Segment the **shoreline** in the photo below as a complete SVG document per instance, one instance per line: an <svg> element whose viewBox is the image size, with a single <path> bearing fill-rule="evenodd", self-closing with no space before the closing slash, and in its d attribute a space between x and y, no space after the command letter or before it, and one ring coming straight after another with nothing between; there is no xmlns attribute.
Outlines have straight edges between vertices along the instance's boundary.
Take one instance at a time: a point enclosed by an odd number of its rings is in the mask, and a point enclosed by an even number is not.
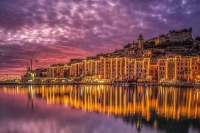
<svg viewBox="0 0 200 133"><path fill-rule="evenodd" d="M87 83L0 83L0 85L11 85L9 84L18 85L123 85L121 86L126 85L159 85L161 84L153 83L89 83L85 82Z"/></svg>
<svg viewBox="0 0 200 133"><path fill-rule="evenodd" d="M135 85L140 86L156 86L171 87L200 87L199 83L198 85L196 84L167 84L151 83L0 83L0 85L107 85L120 86L127 87Z"/></svg>

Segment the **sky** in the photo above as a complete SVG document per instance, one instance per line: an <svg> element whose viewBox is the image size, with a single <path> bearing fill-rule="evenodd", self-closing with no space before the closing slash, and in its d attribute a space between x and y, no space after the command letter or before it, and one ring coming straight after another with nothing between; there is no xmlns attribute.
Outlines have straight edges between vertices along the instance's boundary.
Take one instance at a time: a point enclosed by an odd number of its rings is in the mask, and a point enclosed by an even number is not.
<svg viewBox="0 0 200 133"><path fill-rule="evenodd" d="M18 76L23 75L26 71L26 62L30 63L29 59L33 59L33 69L42 67L46 67L51 64L68 62L71 58L81 58L89 56L95 56L95 54L112 52L121 48L129 42L136 41L139 34L142 34L145 40L155 37L161 34L165 34L172 30L176 30L193 27L192 37L200 36L200 0L36 0L32 1L28 0L0 0L0 78L6 75L3 74L12 74L9 76ZM38 59L38 63L34 61Z"/></svg>

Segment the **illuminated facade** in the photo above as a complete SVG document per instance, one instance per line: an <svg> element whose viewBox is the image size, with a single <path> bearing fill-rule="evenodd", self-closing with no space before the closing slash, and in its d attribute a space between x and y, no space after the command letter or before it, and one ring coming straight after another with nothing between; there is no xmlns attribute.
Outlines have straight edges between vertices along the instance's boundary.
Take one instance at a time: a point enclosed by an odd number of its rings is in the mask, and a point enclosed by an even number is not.
<svg viewBox="0 0 200 133"><path fill-rule="evenodd" d="M54 64L47 67L47 77L54 78L65 78L69 76L70 74L69 70L70 68L73 69L67 64Z"/></svg>
<svg viewBox="0 0 200 133"><path fill-rule="evenodd" d="M62 78L67 77L65 78L72 77L74 78L79 77L87 78L91 81L97 79L106 79L110 81L121 81L133 79L143 81L153 81L158 82L162 80L166 80L189 81L194 81L198 79L200 74L200 56L186 56L172 55L170 56L161 57L154 59L147 57L142 58L124 57L111 57L113 56L103 57L104 56L93 58L83 59L82 61L76 62L66 65L53 65L48 68L48 76L54 78Z"/></svg>
<svg viewBox="0 0 200 133"><path fill-rule="evenodd" d="M162 79L166 80L189 81L194 81L198 79L199 78L200 70L200 57L198 56L188 56L170 55L172 56L167 56L154 59L153 59L149 57L140 58L124 57L100 57L92 59L84 59L84 60L80 62L76 62L69 65L66 67L69 67L69 77L77 77L81 76L84 77L91 78L91 80L100 79L107 79L110 81L114 80L119 81L121 81L133 79L143 81L153 81L158 82L162 80ZM59 73L59 70L63 73L64 73L64 67L63 69L59 69L58 70ZM54 70L57 70L55 67ZM60 75L61 76L64 74Z"/></svg>
<svg viewBox="0 0 200 133"><path fill-rule="evenodd" d="M69 78L73 81L88 82L107 82L111 83L120 81L125 82L132 80L140 82L145 82L158 83L166 81L175 82L187 82L185 81L195 82L196 80L200 80L200 56L196 55L188 56L183 56L176 54L168 54L161 56L152 57L152 49L144 49L143 44L144 46L144 40L141 34L138 38L137 43L128 44L124 49L118 50L112 53L98 55L93 57L86 57L83 59L73 59L67 64L62 64L52 65L48 67L47 72L47 76L50 78ZM190 37L189 35L192 30L177 31L177 32L183 34L182 31L186 37ZM158 49L158 52L163 52L163 50ZM175 32L170 32L170 37L172 37L171 34ZM187 32L188 36L185 35Z"/></svg>
<svg viewBox="0 0 200 133"><path fill-rule="evenodd" d="M186 56L184 57L176 55L172 55L167 57L158 59L158 81L160 81L162 79L170 80L187 81L194 81L198 79L199 78L198 76L200 72L200 57L198 56Z"/></svg>

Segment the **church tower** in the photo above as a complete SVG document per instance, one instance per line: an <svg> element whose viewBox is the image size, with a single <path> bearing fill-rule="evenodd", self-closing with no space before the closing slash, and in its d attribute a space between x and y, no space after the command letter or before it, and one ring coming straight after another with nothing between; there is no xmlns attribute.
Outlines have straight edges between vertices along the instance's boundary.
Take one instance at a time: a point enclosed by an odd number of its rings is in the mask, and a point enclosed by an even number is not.
<svg viewBox="0 0 200 133"><path fill-rule="evenodd" d="M144 40L142 35L140 34L138 38L137 43L139 49L143 49Z"/></svg>

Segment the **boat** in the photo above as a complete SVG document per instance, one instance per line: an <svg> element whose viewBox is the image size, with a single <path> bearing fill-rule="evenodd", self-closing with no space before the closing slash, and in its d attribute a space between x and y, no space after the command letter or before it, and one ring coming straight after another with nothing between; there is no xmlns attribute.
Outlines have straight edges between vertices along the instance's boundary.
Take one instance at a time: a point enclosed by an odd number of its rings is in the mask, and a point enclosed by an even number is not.
<svg viewBox="0 0 200 133"><path fill-rule="evenodd" d="M194 87L194 84L193 83L189 83L185 82L187 83L181 83L177 85L180 87Z"/></svg>
<svg viewBox="0 0 200 133"><path fill-rule="evenodd" d="M178 84L176 83L161 83L162 86L178 86Z"/></svg>
<svg viewBox="0 0 200 133"><path fill-rule="evenodd" d="M194 87L200 87L200 83L194 83Z"/></svg>
<svg viewBox="0 0 200 133"><path fill-rule="evenodd" d="M184 87L193 87L195 85L193 83L189 82L181 82L177 83L163 83L160 85L165 86L171 86Z"/></svg>

